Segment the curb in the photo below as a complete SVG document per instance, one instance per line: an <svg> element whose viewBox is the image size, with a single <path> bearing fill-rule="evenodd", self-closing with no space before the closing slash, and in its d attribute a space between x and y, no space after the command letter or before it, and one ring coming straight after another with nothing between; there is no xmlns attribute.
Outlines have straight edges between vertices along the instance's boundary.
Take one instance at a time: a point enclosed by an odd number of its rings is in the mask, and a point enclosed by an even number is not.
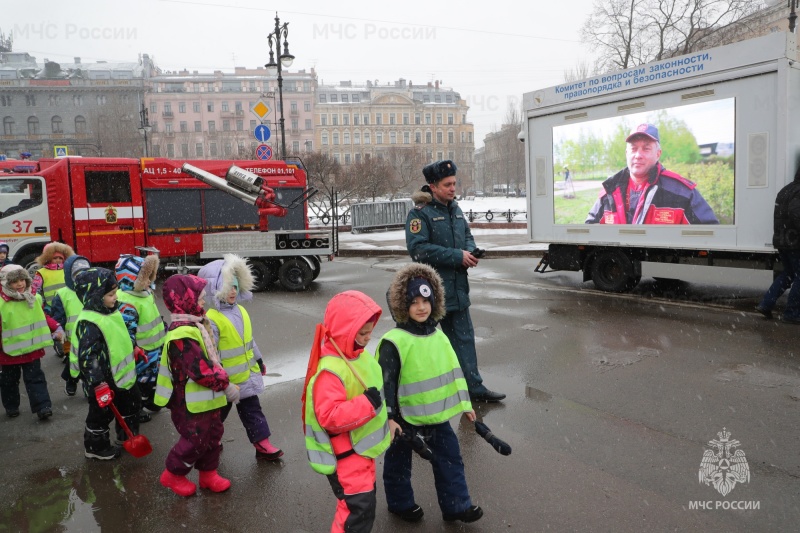
<svg viewBox="0 0 800 533"><path fill-rule="evenodd" d="M344 249L340 248L336 257L408 257L408 252L403 249L372 249L368 250L354 249ZM490 258L519 257L541 257L543 251L539 250L486 250L483 259Z"/></svg>

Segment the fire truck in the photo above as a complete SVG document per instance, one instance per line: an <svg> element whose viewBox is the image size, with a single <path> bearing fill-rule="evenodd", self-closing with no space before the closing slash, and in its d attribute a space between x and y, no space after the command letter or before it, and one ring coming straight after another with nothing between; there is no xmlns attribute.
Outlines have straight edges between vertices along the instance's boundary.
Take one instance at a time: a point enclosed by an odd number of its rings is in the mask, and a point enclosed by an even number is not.
<svg viewBox="0 0 800 533"><path fill-rule="evenodd" d="M306 201L314 191L309 188L301 161L180 161L161 158L132 159L121 158L63 157L26 162L25 166L7 164L0 168L0 238L9 244L12 262L28 267L48 242L59 241L68 244L94 264L114 263L122 253L158 253L166 270L187 273L230 252L249 258L256 280L256 290L264 290L276 281L289 291L305 290L320 273L322 258L333 259L332 234L327 231L309 230Z"/></svg>

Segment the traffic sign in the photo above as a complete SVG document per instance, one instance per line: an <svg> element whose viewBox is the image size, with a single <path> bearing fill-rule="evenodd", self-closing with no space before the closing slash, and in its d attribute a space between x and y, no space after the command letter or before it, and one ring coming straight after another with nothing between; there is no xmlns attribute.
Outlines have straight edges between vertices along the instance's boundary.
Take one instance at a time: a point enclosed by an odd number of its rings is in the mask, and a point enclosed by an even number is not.
<svg viewBox="0 0 800 533"><path fill-rule="evenodd" d="M262 143L266 142L270 138L271 134L269 127L263 124L259 124L261 125L256 126L254 132L254 137Z"/></svg>
<svg viewBox="0 0 800 533"><path fill-rule="evenodd" d="M272 157L272 150L270 146L263 144L259 144L256 150L256 155L257 159L262 160L270 160Z"/></svg>
<svg viewBox="0 0 800 533"><path fill-rule="evenodd" d="M270 108L268 107L266 103L263 99L259 99L259 100L252 104L250 108L251 112L255 114L257 117L263 121L270 112Z"/></svg>
<svg viewBox="0 0 800 533"><path fill-rule="evenodd" d="M68 150L67 146L54 146L54 153L55 157L64 157L68 155Z"/></svg>

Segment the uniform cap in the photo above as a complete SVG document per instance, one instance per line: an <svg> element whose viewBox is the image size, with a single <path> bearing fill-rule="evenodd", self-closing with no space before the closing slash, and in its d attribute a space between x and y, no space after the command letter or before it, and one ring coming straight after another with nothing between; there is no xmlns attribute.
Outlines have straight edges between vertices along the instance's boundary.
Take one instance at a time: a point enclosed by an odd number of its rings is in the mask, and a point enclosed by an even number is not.
<svg viewBox="0 0 800 533"><path fill-rule="evenodd" d="M442 161L437 161L428 165L423 168L423 174L428 184L433 184L447 177L454 176L456 175L457 167L451 160L440 160Z"/></svg>

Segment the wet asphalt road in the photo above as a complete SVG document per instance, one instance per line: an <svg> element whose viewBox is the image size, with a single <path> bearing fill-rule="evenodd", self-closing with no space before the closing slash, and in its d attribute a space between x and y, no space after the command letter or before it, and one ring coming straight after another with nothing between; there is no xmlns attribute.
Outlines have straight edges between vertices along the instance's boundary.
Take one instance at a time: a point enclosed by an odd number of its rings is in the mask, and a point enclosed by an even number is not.
<svg viewBox="0 0 800 533"><path fill-rule="evenodd" d="M596 292L575 273L534 274L532 258L485 259L472 274L472 317L476 327L481 370L488 387L509 394L504 404L476 406L480 418L514 447L511 457L498 456L462 419L452 421L460 438L472 500L484 508L484 519L469 525L442 522L428 465L415 457L414 494L426 513L422 523L408 525L387 514L378 465L378 508L374 531L655 531L678 530L795 531L800 519L800 390L799 327L766 321L751 311L769 279L745 274L740 281L716 271L689 283L656 283L646 278L632 295L609 295ZM43 361L56 414L45 423L29 413L25 394L19 419L0 418L0 494L0 531L225 531L328 532L335 502L326 478L313 473L306 463L299 414L300 391L313 331L330 296L344 289L359 289L382 304L391 275L404 260L400 257L342 259L324 264L321 276L309 291L295 295L276 288L260 295L248 306L268 369L267 389L260 398L273 432L272 441L287 452L279 463L258 462L236 415L227 420L220 472L234 482L231 490L221 495L204 491L182 500L157 484L166 454L177 438L166 410L141 427L154 446L154 453L140 460L127 455L114 462L95 462L83 458L82 429L87 406L81 397L66 398L59 378L60 362L49 353ZM750 482L737 484L726 497L697 480L703 452L725 427L739 443L749 466ZM378 337L393 325L384 315L369 347L374 351ZM759 509L741 510L723 509L739 501ZM693 509L693 502L710 502L711 510Z"/></svg>

